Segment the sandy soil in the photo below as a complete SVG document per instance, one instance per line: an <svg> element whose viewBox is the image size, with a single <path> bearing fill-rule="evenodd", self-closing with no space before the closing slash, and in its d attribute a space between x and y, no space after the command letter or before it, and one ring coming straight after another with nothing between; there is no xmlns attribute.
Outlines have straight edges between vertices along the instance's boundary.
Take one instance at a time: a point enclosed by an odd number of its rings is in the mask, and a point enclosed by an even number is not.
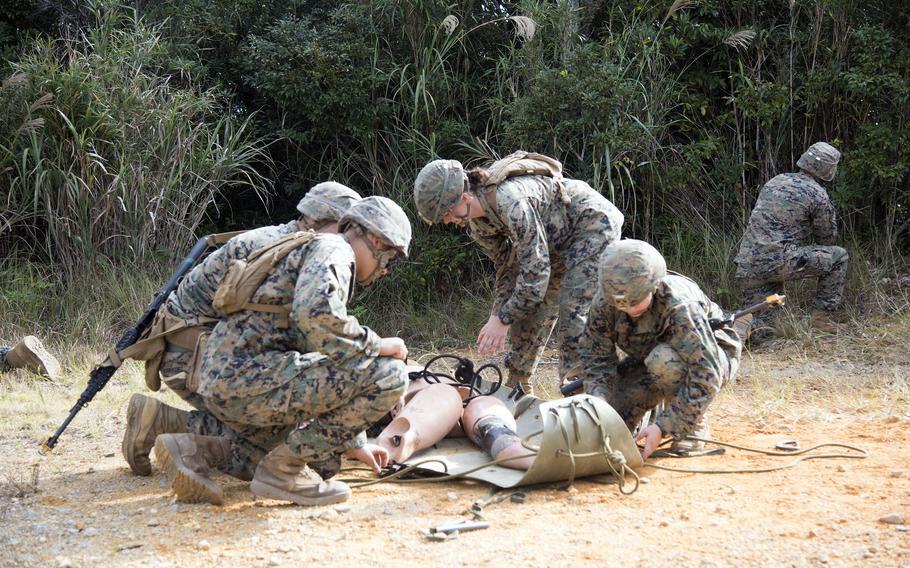
<svg viewBox="0 0 910 568"><path fill-rule="evenodd" d="M326 507L303 508L254 499L244 483L220 476L227 498L225 507L176 504L161 473L143 479L132 475L118 453L128 388L120 391L111 407L121 409L100 415L90 431L74 425L58 453L39 458L35 441L43 434L27 426L4 435L0 445L0 475L5 495L0 498L0 566L234 566L365 565L690 566L910 566L910 408L907 397L910 365L905 342L894 342L887 351L869 355L864 349L789 345L747 357L739 381L723 391L712 412L712 435L716 439L764 449L793 438L804 446L834 441L864 448L869 458L807 461L773 473L712 475L670 472L647 468L640 472L647 479L631 497L619 494L617 486L578 480L572 487L555 486L527 489L524 503L507 499L484 508L490 529L464 533L447 542L429 541L419 531L470 517L471 504L494 494L490 486L473 482L414 485L380 484L356 490L350 503ZM696 468L754 468L786 464L792 460L728 450L723 456L656 460L662 465ZM37 493L26 488L33 464L39 464ZM16 408L0 408L8 417Z"/></svg>

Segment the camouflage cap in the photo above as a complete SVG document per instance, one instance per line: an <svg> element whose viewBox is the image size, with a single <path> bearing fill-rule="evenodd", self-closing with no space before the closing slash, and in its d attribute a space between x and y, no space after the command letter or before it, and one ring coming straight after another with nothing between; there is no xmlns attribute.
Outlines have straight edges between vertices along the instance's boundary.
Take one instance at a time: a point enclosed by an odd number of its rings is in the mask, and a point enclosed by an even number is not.
<svg viewBox="0 0 910 568"><path fill-rule="evenodd" d="M363 199L351 206L344 214L339 221L339 232L344 232L350 222L354 222L375 235L388 245L396 249L406 257L409 253L409 247L412 236L412 229L408 217L400 206L389 198L378 196L372 196Z"/></svg>
<svg viewBox="0 0 910 568"><path fill-rule="evenodd" d="M431 225L440 221L447 212L458 203L464 190L465 174L462 164L455 160L435 160L424 166L417 176L414 186L414 200L419 214L424 221Z"/></svg>
<svg viewBox="0 0 910 568"><path fill-rule="evenodd" d="M831 181L834 177L836 173L838 163L841 157L841 153L833 146L825 142L817 142L811 146L797 161L797 167L808 172L819 179L826 181Z"/></svg>
<svg viewBox="0 0 910 568"><path fill-rule="evenodd" d="M622 309L634 306L646 298L666 275L667 271L665 260L655 248L646 242L632 239L625 239L613 243L605 248L601 258L600 281L605 299L616 307Z"/></svg>
<svg viewBox="0 0 910 568"><path fill-rule="evenodd" d="M351 205L361 200L361 196L354 190L342 184L332 181L326 181L313 186L300 201L297 206L297 210L303 215L317 222L329 222L338 221Z"/></svg>

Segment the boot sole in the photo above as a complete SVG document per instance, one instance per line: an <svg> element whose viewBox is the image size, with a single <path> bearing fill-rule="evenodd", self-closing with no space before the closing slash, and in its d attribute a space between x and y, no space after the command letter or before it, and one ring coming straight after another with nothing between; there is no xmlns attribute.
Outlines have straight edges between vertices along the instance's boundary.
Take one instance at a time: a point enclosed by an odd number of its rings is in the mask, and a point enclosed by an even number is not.
<svg viewBox="0 0 910 568"><path fill-rule="evenodd" d="M351 496L350 488L345 492L338 493L317 497L306 497L271 486L254 479L251 483L250 488L251 492L260 497L284 501L289 501L302 506L313 506L333 504L347 501Z"/></svg>
<svg viewBox="0 0 910 568"><path fill-rule="evenodd" d="M55 378L59 377L61 371L61 367L59 363L43 346L39 339L33 336L25 336L21 342L30 350L25 357L32 368L39 369L39 374L43 374L49 378Z"/></svg>
<svg viewBox="0 0 910 568"><path fill-rule="evenodd" d="M223 490L213 481L207 479L203 480L183 466L178 447L165 436L160 436L156 439L155 448L156 460L167 476L178 501L186 503L207 503L219 505L223 504Z"/></svg>
<svg viewBox="0 0 910 568"><path fill-rule="evenodd" d="M127 424L121 446L122 454L131 469L136 475L149 476L152 470L149 455L151 448L145 452L137 452L135 448L139 445L138 440L147 437L148 432L142 432L140 426L142 422L142 416L145 405L145 397L138 394L133 394L130 399L127 412ZM131 431L137 435L130 436ZM133 424L137 425L134 429Z"/></svg>

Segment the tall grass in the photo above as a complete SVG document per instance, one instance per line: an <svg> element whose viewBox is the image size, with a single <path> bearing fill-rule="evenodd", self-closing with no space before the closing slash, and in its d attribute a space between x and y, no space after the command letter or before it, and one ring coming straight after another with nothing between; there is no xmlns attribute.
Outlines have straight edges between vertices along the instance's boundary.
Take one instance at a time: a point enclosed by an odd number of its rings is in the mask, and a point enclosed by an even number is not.
<svg viewBox="0 0 910 568"><path fill-rule="evenodd" d="M94 24L74 39L38 40L27 54L12 64L14 75L4 81L0 95L0 108L7 114L0 127L0 183L8 192L0 204L0 250L24 253L52 263L66 280L129 263L140 266L161 253L179 258L220 195L250 189L264 197L269 187L269 160L263 139L250 133L250 118L240 119L227 112L215 91L171 86L166 68L167 50L155 28L145 24L136 14L107 1L92 4Z"/></svg>

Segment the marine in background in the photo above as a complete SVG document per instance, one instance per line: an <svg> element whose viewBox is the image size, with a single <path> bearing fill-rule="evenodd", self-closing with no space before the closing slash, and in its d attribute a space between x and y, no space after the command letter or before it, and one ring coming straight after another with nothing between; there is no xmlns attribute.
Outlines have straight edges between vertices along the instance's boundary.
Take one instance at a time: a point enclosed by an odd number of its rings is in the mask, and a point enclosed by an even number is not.
<svg viewBox="0 0 910 568"><path fill-rule="evenodd" d="M777 175L762 187L734 261L737 266L735 276L742 291L741 305L745 307L759 302L769 295L783 292L783 282L807 278L817 278L817 287L810 322L817 329L831 334L837 331L835 312L841 304L848 265L848 252L836 244L838 237L834 206L823 185L834 180L841 155L838 150L826 142L816 142L797 161L798 172ZM742 338L748 338L752 330L767 329L766 316L739 320L735 327Z"/></svg>

